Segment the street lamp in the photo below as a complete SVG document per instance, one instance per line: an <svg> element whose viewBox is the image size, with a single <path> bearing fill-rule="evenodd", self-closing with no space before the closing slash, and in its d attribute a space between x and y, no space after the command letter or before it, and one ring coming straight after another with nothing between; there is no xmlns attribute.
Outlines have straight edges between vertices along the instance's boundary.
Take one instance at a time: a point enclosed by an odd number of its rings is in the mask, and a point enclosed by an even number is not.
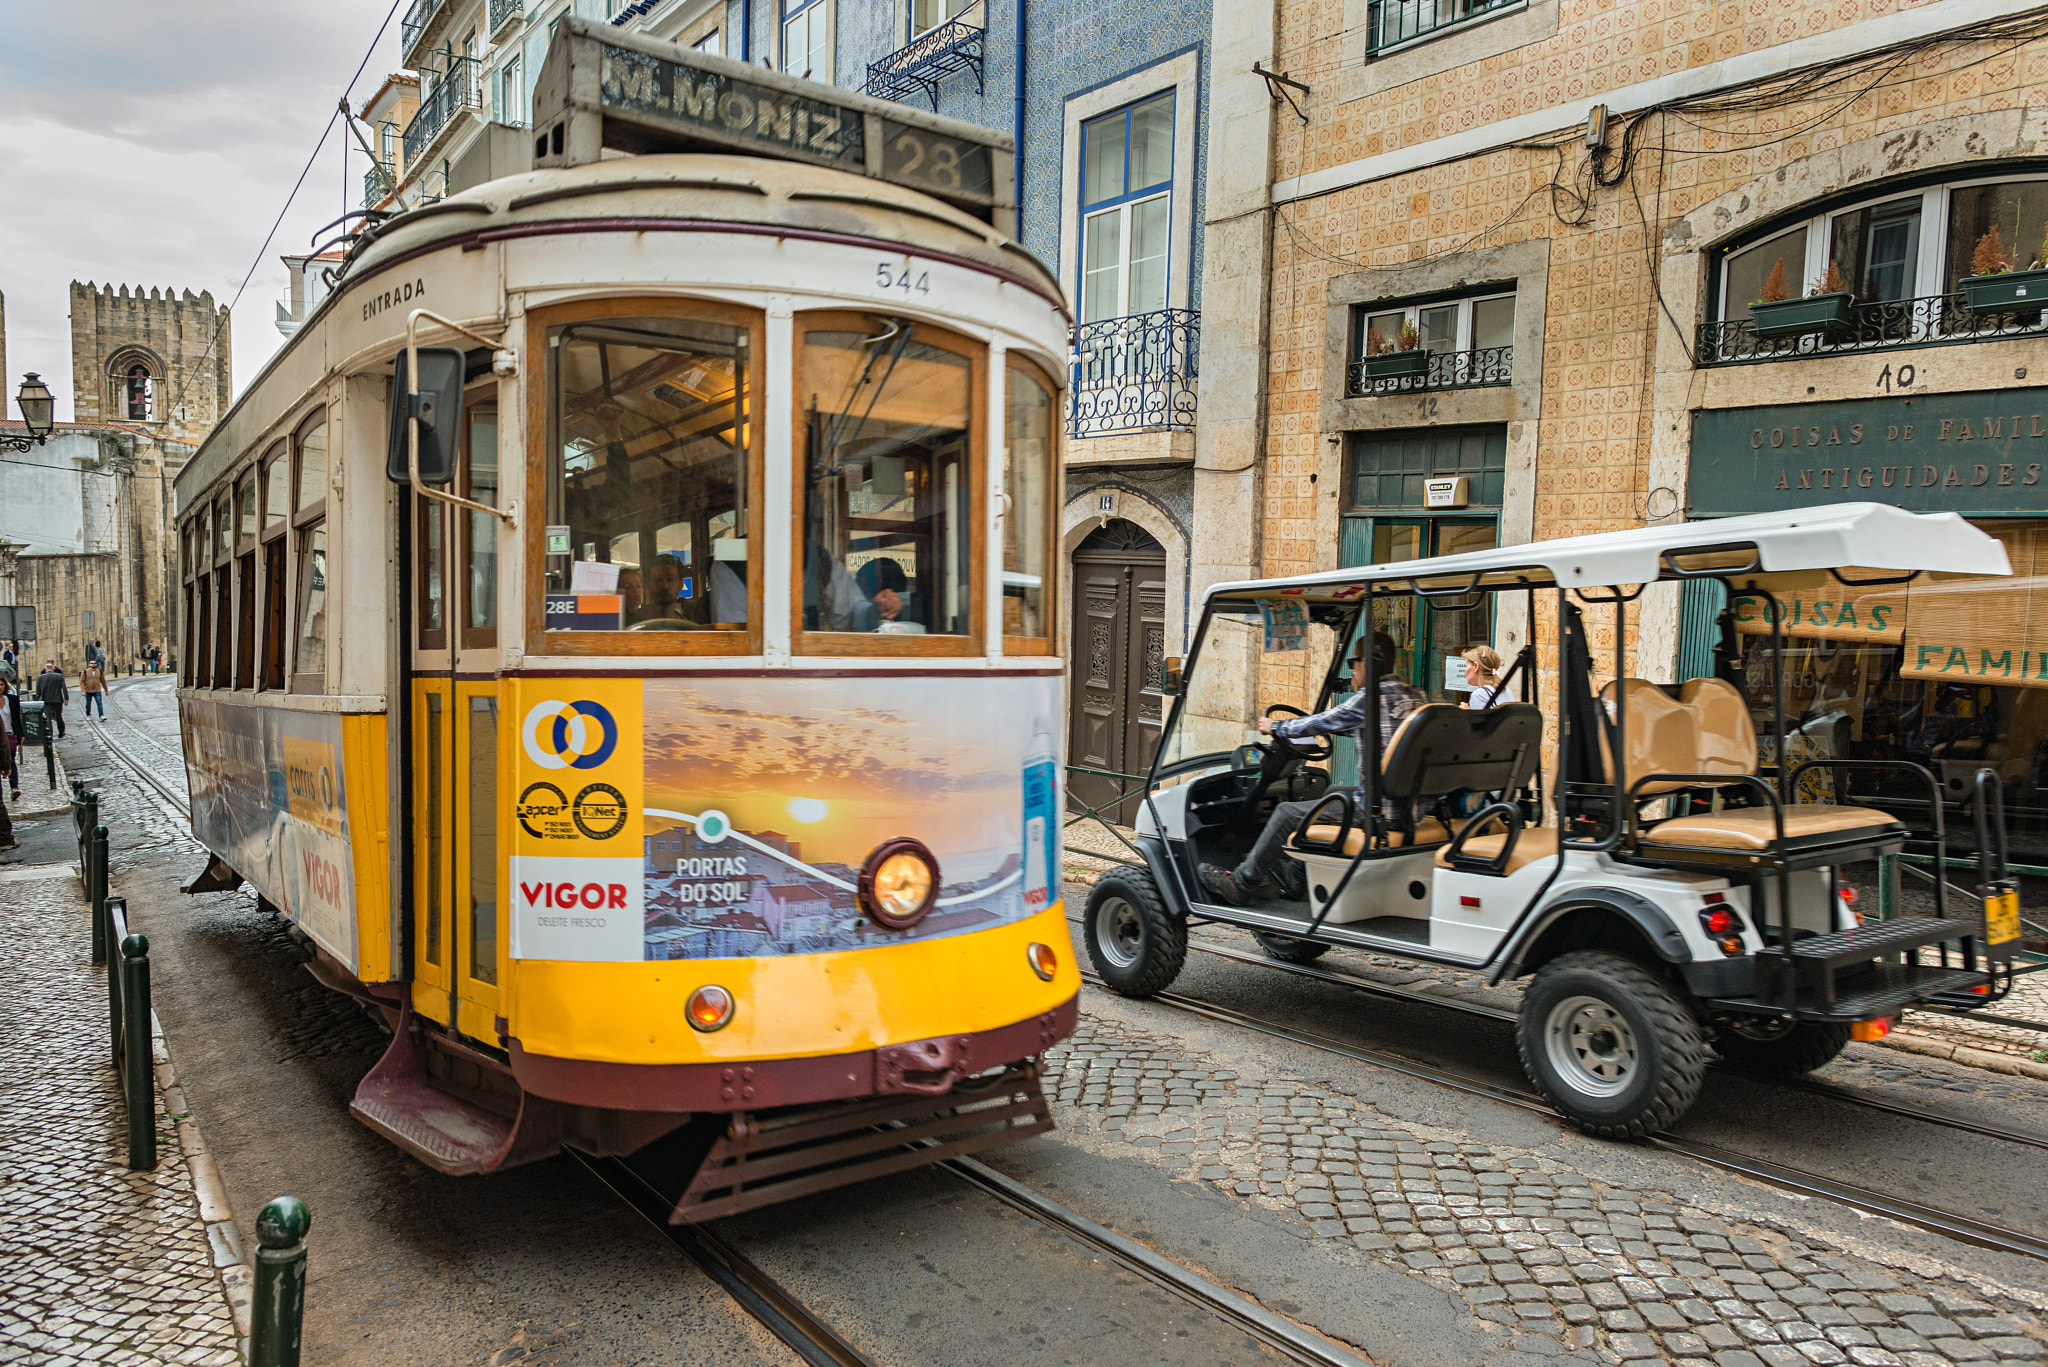
<svg viewBox="0 0 2048 1367"><path fill-rule="evenodd" d="M26 437L0 433L0 449L22 451L42 445L53 430L54 397L35 372L27 372L18 392L17 400L27 432Z"/></svg>

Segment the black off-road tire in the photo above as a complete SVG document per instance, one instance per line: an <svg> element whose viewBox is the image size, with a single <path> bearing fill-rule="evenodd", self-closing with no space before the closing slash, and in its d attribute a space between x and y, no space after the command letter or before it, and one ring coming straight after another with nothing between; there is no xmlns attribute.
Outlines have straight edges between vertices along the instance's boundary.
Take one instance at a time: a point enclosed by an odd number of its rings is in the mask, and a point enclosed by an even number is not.
<svg viewBox="0 0 2048 1367"><path fill-rule="evenodd" d="M1776 1039L1754 1039L1725 1024L1715 1031L1715 1049L1723 1060L1731 1066L1754 1074L1783 1077L1803 1076L1822 1067L1839 1055L1851 1039L1851 1025L1798 1021Z"/></svg>
<svg viewBox="0 0 2048 1367"><path fill-rule="evenodd" d="M1120 995L1140 999L1152 997L1172 983L1183 966L1187 947L1185 922L1168 911L1147 868L1122 864L1101 875L1088 897L1082 920L1082 935L1089 958L1105 984Z"/></svg>
<svg viewBox="0 0 2048 1367"><path fill-rule="evenodd" d="M1323 956L1331 946L1325 943L1254 930L1252 936L1267 956L1282 962L1299 965L1308 964Z"/></svg>
<svg viewBox="0 0 2048 1367"><path fill-rule="evenodd" d="M1524 1070L1546 1100L1587 1133L1603 1138L1636 1138L1671 1127L1686 1113L1700 1091L1709 1052L1704 1033L1684 997L1637 961L1611 951L1581 950L1559 956L1538 969L1525 993L1518 1020L1517 1041ZM1575 1058L1570 1027L1584 1009L1609 1022L1593 1032L1592 1039L1620 1037L1632 1062L1609 1084L1594 1077L1592 1071L1558 1057ZM1550 1039L1554 1015L1558 1016L1560 1047L1554 1052ZM1590 1008L1573 1009L1572 1003L1590 1003Z"/></svg>

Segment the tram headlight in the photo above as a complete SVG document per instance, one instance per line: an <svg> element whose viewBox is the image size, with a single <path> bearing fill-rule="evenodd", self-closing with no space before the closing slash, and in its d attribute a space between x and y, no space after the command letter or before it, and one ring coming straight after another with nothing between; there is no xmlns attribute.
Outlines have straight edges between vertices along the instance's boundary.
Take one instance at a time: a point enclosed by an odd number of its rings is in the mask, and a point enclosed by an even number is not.
<svg viewBox="0 0 2048 1367"><path fill-rule="evenodd" d="M1057 972L1058 962L1055 951L1049 945L1034 942L1027 947L1027 960L1034 973L1043 981L1051 982Z"/></svg>
<svg viewBox="0 0 2048 1367"><path fill-rule="evenodd" d="M869 854L861 869L857 894L863 911L880 926L894 930L906 930L925 918L933 905L940 882L937 860L921 842L908 837L896 837L882 843Z"/></svg>
<svg viewBox="0 0 2048 1367"><path fill-rule="evenodd" d="M703 985L692 992L686 1003L686 1016L692 1028L705 1033L717 1031L729 1023L734 1011L734 998L728 990L716 985Z"/></svg>

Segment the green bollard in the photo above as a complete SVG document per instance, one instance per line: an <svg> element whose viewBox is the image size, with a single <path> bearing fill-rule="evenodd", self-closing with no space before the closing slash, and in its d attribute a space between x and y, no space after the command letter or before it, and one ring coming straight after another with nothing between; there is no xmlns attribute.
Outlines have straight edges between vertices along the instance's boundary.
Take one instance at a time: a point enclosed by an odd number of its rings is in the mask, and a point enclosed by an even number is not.
<svg viewBox="0 0 2048 1367"><path fill-rule="evenodd" d="M136 1171L154 1171L158 1161L157 1148L147 937L129 934L121 943L123 1042L125 1057L123 1079L128 1125L129 1168Z"/></svg>
<svg viewBox="0 0 2048 1367"><path fill-rule="evenodd" d="M108 891L107 856L107 830L102 826L94 826L86 847L86 857L82 866L83 880L93 923L92 964L99 965L107 964L109 946L106 911ZM97 802L91 807L96 816Z"/></svg>
<svg viewBox="0 0 2048 1367"><path fill-rule="evenodd" d="M46 765L47 785L50 789L54 790L56 786L56 769L54 760L53 737L46 728L42 745Z"/></svg>
<svg viewBox="0 0 2048 1367"><path fill-rule="evenodd" d="M123 972L118 962L109 966L106 975L110 1040L110 1062L118 1071L124 1060L123 1027ZM100 910L105 938L111 945L117 933L125 933L126 915L124 898L108 898Z"/></svg>
<svg viewBox="0 0 2048 1367"><path fill-rule="evenodd" d="M311 1223L308 1209L298 1198L286 1196L269 1201L256 1217L255 1231L258 1245L256 1264L249 1359L250 1367L298 1367L300 1360L306 1272L305 1240Z"/></svg>

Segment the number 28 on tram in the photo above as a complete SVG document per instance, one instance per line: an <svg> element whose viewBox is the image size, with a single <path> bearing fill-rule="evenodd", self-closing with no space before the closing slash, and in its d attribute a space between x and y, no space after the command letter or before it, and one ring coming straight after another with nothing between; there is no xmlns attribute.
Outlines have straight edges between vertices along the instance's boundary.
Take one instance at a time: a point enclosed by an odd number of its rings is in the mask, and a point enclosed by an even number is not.
<svg viewBox="0 0 2048 1367"><path fill-rule="evenodd" d="M1054 503L1067 316L1055 278L1009 237L1010 143L998 134L569 19L541 72L530 169L379 223L355 242L332 290L179 475L183 609L180 696L196 833L214 857L198 890L248 883L317 945L317 975L379 1009L396 1033L352 1103L357 1117L442 1172L487 1172L560 1150L622 1155L666 1139L689 1158L675 1219L704 1218L924 1160L887 1123L959 1153L1050 1128L1033 1060L1073 1028L1078 987L1061 901Z"/></svg>

